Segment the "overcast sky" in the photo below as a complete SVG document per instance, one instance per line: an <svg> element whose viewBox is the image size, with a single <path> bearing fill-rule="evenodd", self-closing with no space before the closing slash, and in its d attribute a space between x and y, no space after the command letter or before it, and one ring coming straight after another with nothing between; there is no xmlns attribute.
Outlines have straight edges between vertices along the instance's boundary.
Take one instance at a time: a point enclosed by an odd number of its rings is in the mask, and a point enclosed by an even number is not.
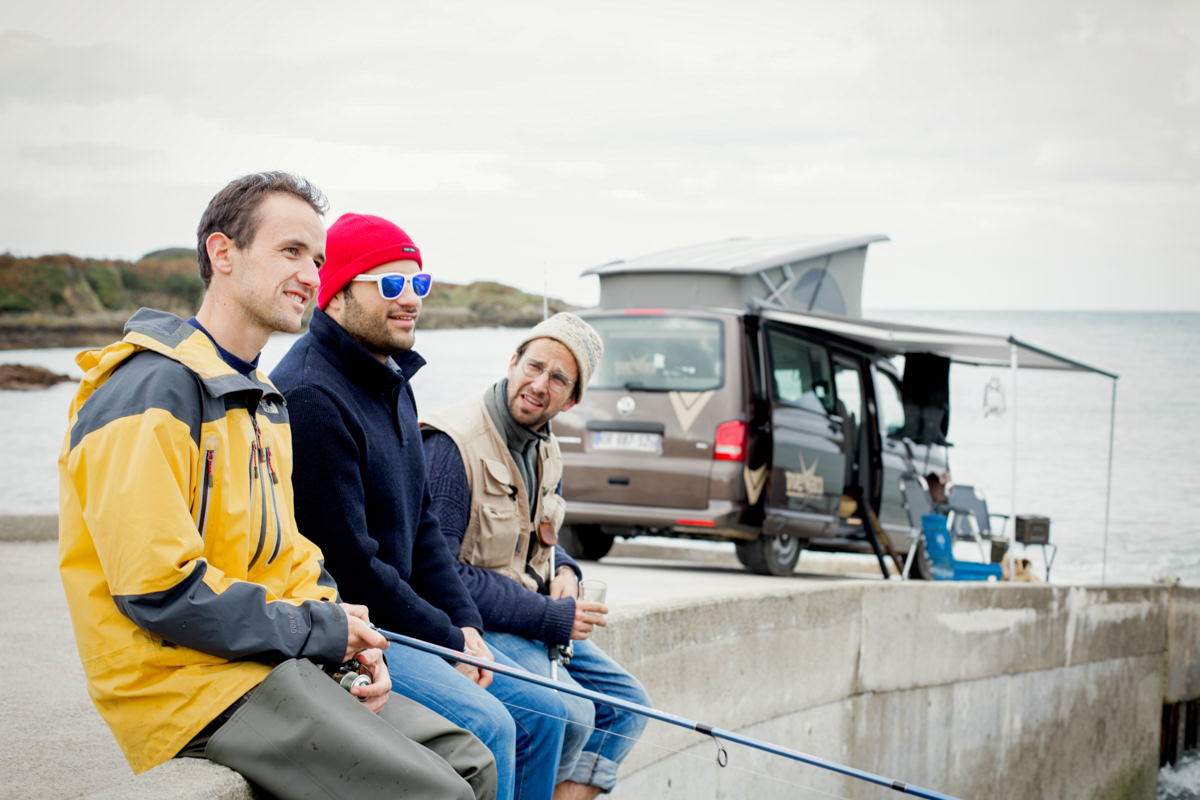
<svg viewBox="0 0 1200 800"><path fill-rule="evenodd" d="M61 2L6 3L0 27L0 251L134 258L163 246L194 246L195 224L212 194L239 173L283 168L306 175L330 197L329 223L348 210L387 216L412 234L434 276L455 282L489 278L540 293L546 271L550 293L584 305L597 298L596 278L578 278L585 267L666 248L735 236L799 233L887 233L868 255L864 301L867 308L1200 309L1200 3L1190 0L835 1L635 2L392 0L385 2Z"/></svg>

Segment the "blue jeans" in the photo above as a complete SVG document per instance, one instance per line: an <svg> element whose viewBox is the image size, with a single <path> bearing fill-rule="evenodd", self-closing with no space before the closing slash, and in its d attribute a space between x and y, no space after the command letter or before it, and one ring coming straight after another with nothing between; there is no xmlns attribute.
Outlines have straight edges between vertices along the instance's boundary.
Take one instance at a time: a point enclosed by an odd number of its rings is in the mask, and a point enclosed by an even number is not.
<svg viewBox="0 0 1200 800"><path fill-rule="evenodd" d="M393 691L419 702L473 733L492 751L496 761L499 785L498 800L544 800L551 797L556 779L566 711L556 691L497 674L487 690L481 689L441 657L395 644L386 651ZM520 665L492 647L496 662L516 667Z"/></svg>
<svg viewBox="0 0 1200 800"><path fill-rule="evenodd" d="M618 768L644 730L646 717L565 693L560 693L569 720L565 732L562 757L557 777L558 781L569 780L597 787L608 793L615 787ZM574 655L567 667L559 670L559 680L638 704L649 705L649 697L640 683L589 640L574 641ZM526 670L548 677L550 672L547 648L544 643L514 634L485 631L484 638L493 652L500 650Z"/></svg>

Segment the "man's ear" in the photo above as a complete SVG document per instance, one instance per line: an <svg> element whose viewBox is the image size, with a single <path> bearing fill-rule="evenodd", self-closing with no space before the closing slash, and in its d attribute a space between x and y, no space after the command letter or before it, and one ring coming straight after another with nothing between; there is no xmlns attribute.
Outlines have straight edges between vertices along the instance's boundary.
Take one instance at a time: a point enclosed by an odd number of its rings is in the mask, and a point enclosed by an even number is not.
<svg viewBox="0 0 1200 800"><path fill-rule="evenodd" d="M558 413L561 413L567 411L572 408L576 405L578 401L576 400L574 395L572 395L572 398L565 403L559 411Z"/></svg>
<svg viewBox="0 0 1200 800"><path fill-rule="evenodd" d="M219 272L223 274L229 274L232 270L233 262L231 250L236 246L230 238L221 232L211 233L206 242L207 253L214 272Z"/></svg>
<svg viewBox="0 0 1200 800"><path fill-rule="evenodd" d="M345 304L345 294L349 288L349 283L330 298L323 311L336 321L340 323L342 318L342 314Z"/></svg>

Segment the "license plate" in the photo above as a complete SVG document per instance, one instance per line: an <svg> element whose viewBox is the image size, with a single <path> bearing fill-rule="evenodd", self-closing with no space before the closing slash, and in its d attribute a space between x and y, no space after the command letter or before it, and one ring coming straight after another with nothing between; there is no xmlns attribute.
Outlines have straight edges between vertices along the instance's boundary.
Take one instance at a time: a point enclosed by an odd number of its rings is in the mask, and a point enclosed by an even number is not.
<svg viewBox="0 0 1200 800"><path fill-rule="evenodd" d="M645 432L615 431L595 431L592 444L594 450L613 450L638 452L659 455L662 451L662 434Z"/></svg>

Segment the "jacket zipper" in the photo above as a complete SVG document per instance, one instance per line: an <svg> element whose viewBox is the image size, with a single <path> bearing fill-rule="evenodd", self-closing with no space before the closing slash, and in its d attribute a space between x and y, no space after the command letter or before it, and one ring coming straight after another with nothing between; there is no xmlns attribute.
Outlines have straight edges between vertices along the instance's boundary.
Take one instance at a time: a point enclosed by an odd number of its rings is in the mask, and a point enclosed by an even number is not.
<svg viewBox="0 0 1200 800"><path fill-rule="evenodd" d="M200 505L197 523L199 534L203 540L205 535L208 518L208 511L214 479L214 471L215 453L218 443L217 438L210 438L205 443L206 449L202 469L202 479L200 491Z"/></svg>
<svg viewBox="0 0 1200 800"><path fill-rule="evenodd" d="M278 557L282 543L282 522L280 514L276 488L280 481L272 463L271 449L269 443L265 447L265 463L270 479L266 486L270 493L271 506L274 513L275 529L275 543L271 554L267 561L268 566Z"/></svg>
<svg viewBox="0 0 1200 800"><path fill-rule="evenodd" d="M253 567L257 562L262 553L265 544L267 519L268 514L265 481L265 470L259 470L259 464L265 459L261 443L260 431L252 411L250 416L254 434L254 444L251 456L251 495L252 499L255 492L256 484L258 489L260 518L258 543L254 554L248 566Z"/></svg>

